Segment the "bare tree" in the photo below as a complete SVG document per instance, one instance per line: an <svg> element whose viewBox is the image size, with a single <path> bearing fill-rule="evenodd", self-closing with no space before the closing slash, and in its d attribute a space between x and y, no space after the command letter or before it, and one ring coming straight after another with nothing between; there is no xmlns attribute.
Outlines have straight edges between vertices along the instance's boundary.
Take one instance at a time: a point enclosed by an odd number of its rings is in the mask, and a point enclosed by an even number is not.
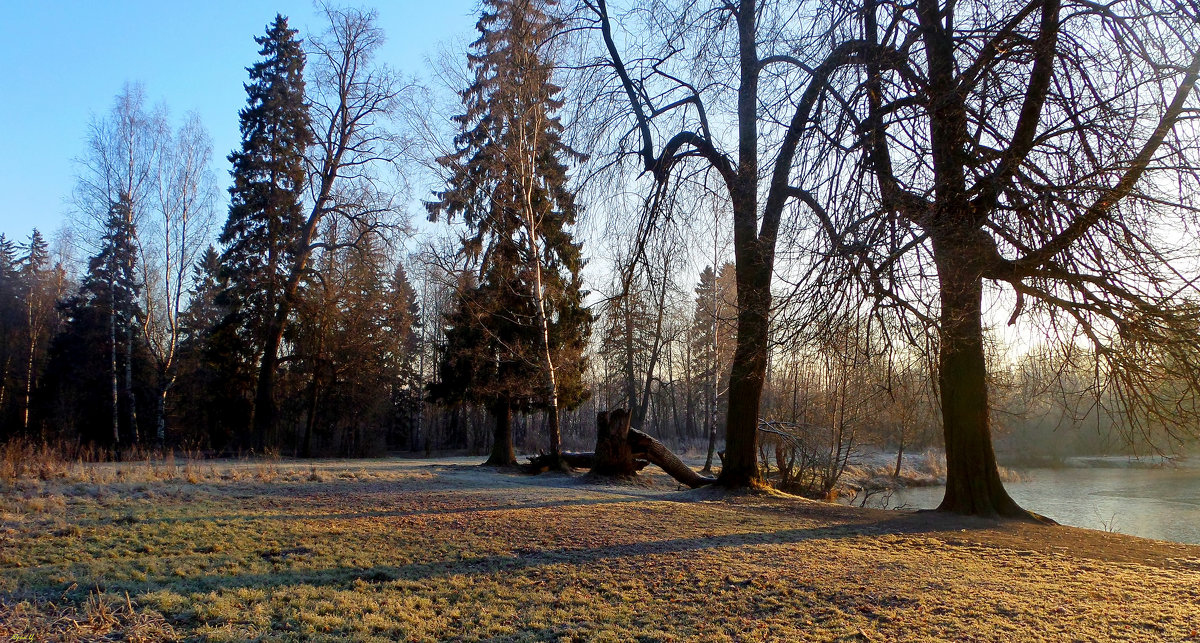
<svg viewBox="0 0 1200 643"><path fill-rule="evenodd" d="M612 71L608 84L596 83L605 96L624 101L625 113L612 116L609 122L629 124L629 137L621 137L619 148L631 149L659 186L669 181L675 168L697 160L713 177L714 186L731 206L738 303L738 340L732 365L726 431L726 455L719 482L732 487L758 483L756 436L769 347L769 321L777 239L783 214L802 192L803 166L809 163L802 141L829 99L828 80L841 68L862 62L863 42L844 30L846 16L837 5L765 3L749 0L711 4L688 1L656 4L654 12L612 13L606 0L582 0L582 20L597 31L603 43L602 67ZM635 37L625 37L618 28L639 29ZM621 48L649 42L628 55ZM724 140L726 131L733 131L732 140Z"/></svg>
<svg viewBox="0 0 1200 643"><path fill-rule="evenodd" d="M83 216L78 222L85 228L92 243L99 246L107 231L110 215L114 210L124 214L136 255L144 255L145 247L139 236L161 170L164 150L170 139L165 108L146 110L144 87L128 83L116 98L107 118L92 118L85 154L78 161L80 170L75 189L75 205ZM132 359L135 327L146 324L145 314L134 311L138 317L125 326L125 361L124 384L130 430L137 439L136 402L133 381ZM116 340L112 337L114 415L117 409ZM148 280L145 262L136 268L139 286ZM114 439L117 434L114 418Z"/></svg>
<svg viewBox="0 0 1200 643"><path fill-rule="evenodd" d="M1054 332L1075 327L1095 345L1109 376L1122 381L1129 401L1158 408L1160 419L1193 417L1195 386L1165 399L1148 393L1156 365L1166 365L1181 381L1196 384L1196 300L1194 240L1183 233L1194 216L1198 169L1194 87L1200 68L1200 17L1196 3L1152 0L1122 0L1102 5L1084 1L1034 0L944 4L931 0L899 5L869 1L863 6L863 35L870 53L860 85L847 93L852 130L838 139L862 153L858 172L847 172L836 210L815 207L829 233L830 251L852 259L874 293L937 328L939 336L938 374L949 477L942 510L981 515L1029 516L1003 489L993 451L985 353L985 284L1003 284L1013 292L1011 324L1030 310Z"/></svg>
<svg viewBox="0 0 1200 643"><path fill-rule="evenodd" d="M402 142L389 127L404 87L396 73L375 58L384 41L384 33L376 26L376 12L321 6L329 27L322 35L308 41L309 80L308 95L313 136L308 163L309 196L308 213L292 252L282 296L277 299L268 327L259 366L253 427L257 435L273 435L276 419L274 395L281 340L315 250L323 245L318 238L323 220L329 216L346 217L365 223L362 234L368 234L390 220L385 215L397 209L395 201L396 186L389 183L402 150Z"/></svg>
<svg viewBox="0 0 1200 643"><path fill-rule="evenodd" d="M163 148L170 138L165 108L148 109L143 85L127 83L115 98L113 106L106 116L91 118L85 151L76 161L79 167L79 174L74 191L74 202L77 212L83 216L75 221L89 232L87 239L96 244L112 204L117 202L122 193L128 194L132 207L133 225L137 226L155 191Z"/></svg>
<svg viewBox="0 0 1200 643"><path fill-rule="evenodd" d="M180 316L186 309L195 274L192 268L210 242L214 218L215 183L211 167L212 147L207 132L194 113L164 144L152 176L153 190L150 200L153 206L145 218L138 237L141 267L144 273L142 328L156 365L158 378L155 412L155 440L160 445L165 441L167 400L178 374L176 356L182 332Z"/></svg>

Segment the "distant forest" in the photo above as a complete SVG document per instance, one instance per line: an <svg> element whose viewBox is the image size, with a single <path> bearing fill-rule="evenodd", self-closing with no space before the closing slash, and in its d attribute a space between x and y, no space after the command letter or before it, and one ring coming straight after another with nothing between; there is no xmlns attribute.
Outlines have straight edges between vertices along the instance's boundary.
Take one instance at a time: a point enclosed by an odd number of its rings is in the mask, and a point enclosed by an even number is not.
<svg viewBox="0 0 1200 643"><path fill-rule="evenodd" d="M128 84L92 126L82 155L69 234L0 240L0 436L94 446L98 453L161 448L306 457L465 452L512 465L516 454L593 449L598 411L628 408L632 424L675 449L702 457L734 487L798 468L838 471L868 448L903 454L944 447L949 465L947 506L972 513L1015 513L995 474L995 457L1050 459L1096 453L1184 453L1196 441L1200 319L1195 235L1200 159L1195 131L1197 9L1169 3L1132 3L1128 14L1054 2L982 4L953 16L935 4L799 3L795 12L757 10L754 3L668 3L655 15L599 1L485 0L476 39L461 60L437 62L446 87L416 86L378 57L383 36L371 11L326 7L327 30L302 35L281 15L268 24L248 69L240 146L217 165L203 123L148 107L143 87ZM227 209L215 186L224 171L230 174Z"/></svg>

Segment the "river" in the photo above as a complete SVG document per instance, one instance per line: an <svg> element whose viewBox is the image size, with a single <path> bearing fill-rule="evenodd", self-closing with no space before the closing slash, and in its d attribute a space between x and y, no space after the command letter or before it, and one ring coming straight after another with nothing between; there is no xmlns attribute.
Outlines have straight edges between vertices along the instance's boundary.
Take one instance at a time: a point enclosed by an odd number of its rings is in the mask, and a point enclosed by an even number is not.
<svg viewBox="0 0 1200 643"><path fill-rule="evenodd" d="M1021 506L1067 525L1111 531L1148 538L1200 545L1200 468L1116 468L1105 467L1045 469L1017 469L1024 480L1005 484L1010 494ZM887 506L924 509L936 507L943 497L944 486L898 490L888 502Z"/></svg>

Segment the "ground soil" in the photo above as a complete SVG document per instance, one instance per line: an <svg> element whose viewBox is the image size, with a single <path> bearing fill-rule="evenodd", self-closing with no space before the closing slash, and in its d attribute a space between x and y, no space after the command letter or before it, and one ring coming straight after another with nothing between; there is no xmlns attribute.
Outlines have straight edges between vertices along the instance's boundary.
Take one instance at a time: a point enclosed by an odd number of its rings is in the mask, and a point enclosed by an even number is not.
<svg viewBox="0 0 1200 643"><path fill-rule="evenodd" d="M934 513L857 509L764 492L731 494L711 489L683 490L653 467L633 482L607 483L583 475L547 474L536 477L475 466L473 460L264 462L80 465L59 478L0 484L0 640L242 640L833 641L981 641L1200 640L1200 547L1067 527L963 518Z"/></svg>

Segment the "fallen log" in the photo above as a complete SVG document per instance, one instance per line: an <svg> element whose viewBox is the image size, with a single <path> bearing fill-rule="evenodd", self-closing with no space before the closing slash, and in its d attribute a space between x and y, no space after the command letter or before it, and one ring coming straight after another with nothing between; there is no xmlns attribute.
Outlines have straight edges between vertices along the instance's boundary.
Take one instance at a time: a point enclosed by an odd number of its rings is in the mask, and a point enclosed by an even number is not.
<svg viewBox="0 0 1200 643"><path fill-rule="evenodd" d="M687 465L664 445L649 435L635 429L629 429L629 442L637 445L633 450L634 458L643 458L658 466L677 481L691 488L696 488L714 483L717 479L701 475Z"/></svg>
<svg viewBox="0 0 1200 643"><path fill-rule="evenodd" d="M557 459L552 455L544 454L533 458L525 468L532 473L539 473L555 468L560 461L574 468L589 468L593 474L616 477L624 477L632 475L651 463L657 465L678 482L693 488L713 483L715 479L701 475L689 467L664 445L650 435L630 427L630 414L623 409L597 413L597 445L594 453L561 453Z"/></svg>

